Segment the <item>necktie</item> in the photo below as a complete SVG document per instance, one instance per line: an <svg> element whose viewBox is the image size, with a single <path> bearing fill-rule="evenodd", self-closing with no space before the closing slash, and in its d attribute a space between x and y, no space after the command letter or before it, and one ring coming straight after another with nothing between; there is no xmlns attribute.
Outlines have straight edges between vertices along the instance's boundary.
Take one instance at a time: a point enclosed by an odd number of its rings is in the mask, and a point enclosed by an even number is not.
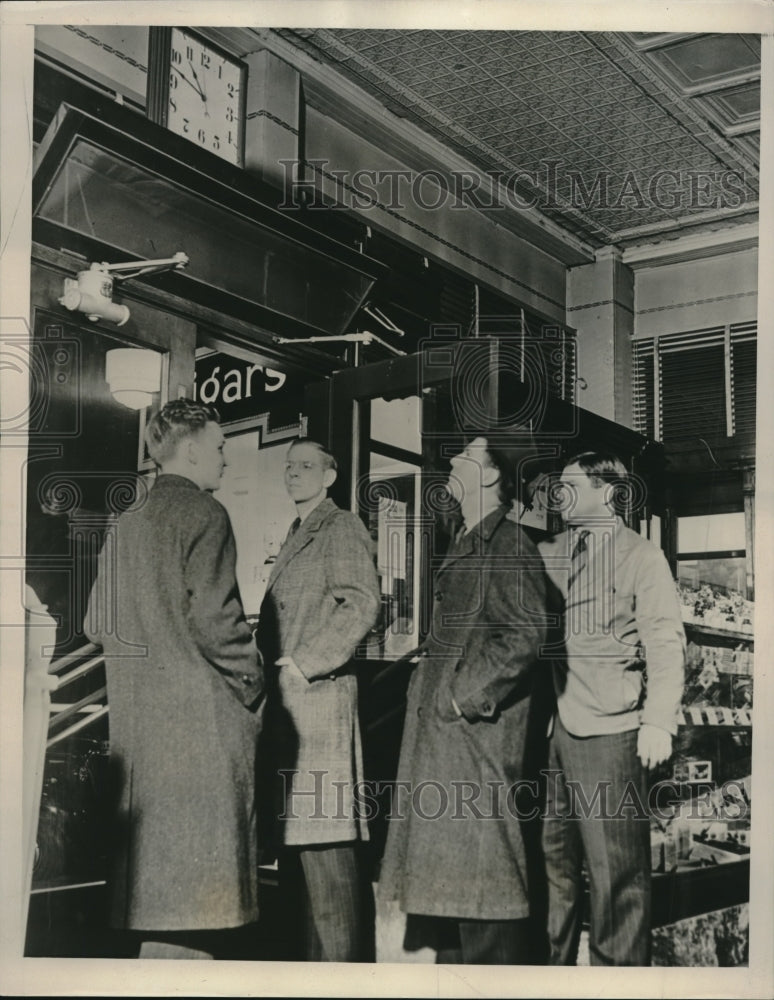
<svg viewBox="0 0 774 1000"><path fill-rule="evenodd" d="M567 590L568 596L573 585L585 566L586 562L585 554L587 550L587 538L590 533L588 530L584 530L579 533L577 541L571 557L570 574L569 574Z"/></svg>
<svg viewBox="0 0 774 1000"><path fill-rule="evenodd" d="M292 524L288 533L288 538L292 537L296 532L301 525L301 521L300 517L296 517Z"/></svg>

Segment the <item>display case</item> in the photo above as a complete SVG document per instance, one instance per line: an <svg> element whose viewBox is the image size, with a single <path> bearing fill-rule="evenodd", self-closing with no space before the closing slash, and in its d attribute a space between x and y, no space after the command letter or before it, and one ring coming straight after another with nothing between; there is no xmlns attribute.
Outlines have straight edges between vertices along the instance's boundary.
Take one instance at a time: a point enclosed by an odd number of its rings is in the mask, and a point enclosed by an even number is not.
<svg viewBox="0 0 774 1000"><path fill-rule="evenodd" d="M686 680L675 750L667 772L652 786L651 805L653 810L652 855L654 872L686 871L748 858L751 814L751 717L753 690L752 668L754 657L752 637L686 623L687 652Z"/></svg>
<svg viewBox="0 0 774 1000"><path fill-rule="evenodd" d="M754 606L749 596L743 513L678 518L677 584L686 636L685 684L673 757L655 775L650 794L654 914L654 960L656 964L683 965L745 964L747 957L747 937L752 796L751 757L754 657Z"/></svg>

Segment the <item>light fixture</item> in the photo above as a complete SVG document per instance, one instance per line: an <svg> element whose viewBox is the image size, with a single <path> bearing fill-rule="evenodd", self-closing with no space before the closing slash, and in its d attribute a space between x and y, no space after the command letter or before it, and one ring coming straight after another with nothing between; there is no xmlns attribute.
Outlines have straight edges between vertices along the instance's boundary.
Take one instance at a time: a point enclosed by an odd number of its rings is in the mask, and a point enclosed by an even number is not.
<svg viewBox="0 0 774 1000"><path fill-rule="evenodd" d="M187 266L189 259L183 252L178 252L173 257L155 260L136 261L115 264L93 262L89 269L78 272L76 279L65 278L63 294L57 301L69 310L85 312L91 322L106 319L121 327L130 319L130 312L127 306L112 302L114 281L118 279L124 280L142 275L171 269L180 270ZM124 271L132 272L127 274L117 273Z"/></svg>
<svg viewBox="0 0 774 1000"><path fill-rule="evenodd" d="M162 355L154 350L131 348L110 349L106 355L106 380L116 401L130 408L139 410L150 406L153 400L153 394L160 391L161 385Z"/></svg>

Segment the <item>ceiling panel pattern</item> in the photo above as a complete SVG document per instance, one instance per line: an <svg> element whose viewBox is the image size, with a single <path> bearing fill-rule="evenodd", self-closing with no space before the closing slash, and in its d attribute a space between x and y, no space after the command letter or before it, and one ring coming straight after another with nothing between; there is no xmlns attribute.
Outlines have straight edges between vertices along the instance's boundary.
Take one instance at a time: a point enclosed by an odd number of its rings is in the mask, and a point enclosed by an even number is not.
<svg viewBox="0 0 774 1000"><path fill-rule="evenodd" d="M489 174L496 174L524 196L536 197L539 210L593 245L622 244L687 227L723 227L757 212L760 48L754 35L648 35L576 32L282 29L278 34L335 68L400 116L409 120Z"/></svg>

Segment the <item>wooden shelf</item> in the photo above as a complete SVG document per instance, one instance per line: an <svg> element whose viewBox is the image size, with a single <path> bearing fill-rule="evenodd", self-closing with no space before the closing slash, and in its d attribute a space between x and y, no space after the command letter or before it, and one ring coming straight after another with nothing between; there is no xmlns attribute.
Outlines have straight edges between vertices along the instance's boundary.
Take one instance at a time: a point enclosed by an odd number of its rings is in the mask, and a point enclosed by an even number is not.
<svg viewBox="0 0 774 1000"><path fill-rule="evenodd" d="M652 926L658 927L690 917L749 901L750 865L749 857L740 860L693 869L674 870L667 873L652 873Z"/></svg>
<svg viewBox="0 0 774 1000"><path fill-rule="evenodd" d="M683 621L684 629L692 631L700 635L704 635L709 637L725 639L734 642L747 642L752 644L754 641L754 634L741 632L729 629L721 629L689 621Z"/></svg>

